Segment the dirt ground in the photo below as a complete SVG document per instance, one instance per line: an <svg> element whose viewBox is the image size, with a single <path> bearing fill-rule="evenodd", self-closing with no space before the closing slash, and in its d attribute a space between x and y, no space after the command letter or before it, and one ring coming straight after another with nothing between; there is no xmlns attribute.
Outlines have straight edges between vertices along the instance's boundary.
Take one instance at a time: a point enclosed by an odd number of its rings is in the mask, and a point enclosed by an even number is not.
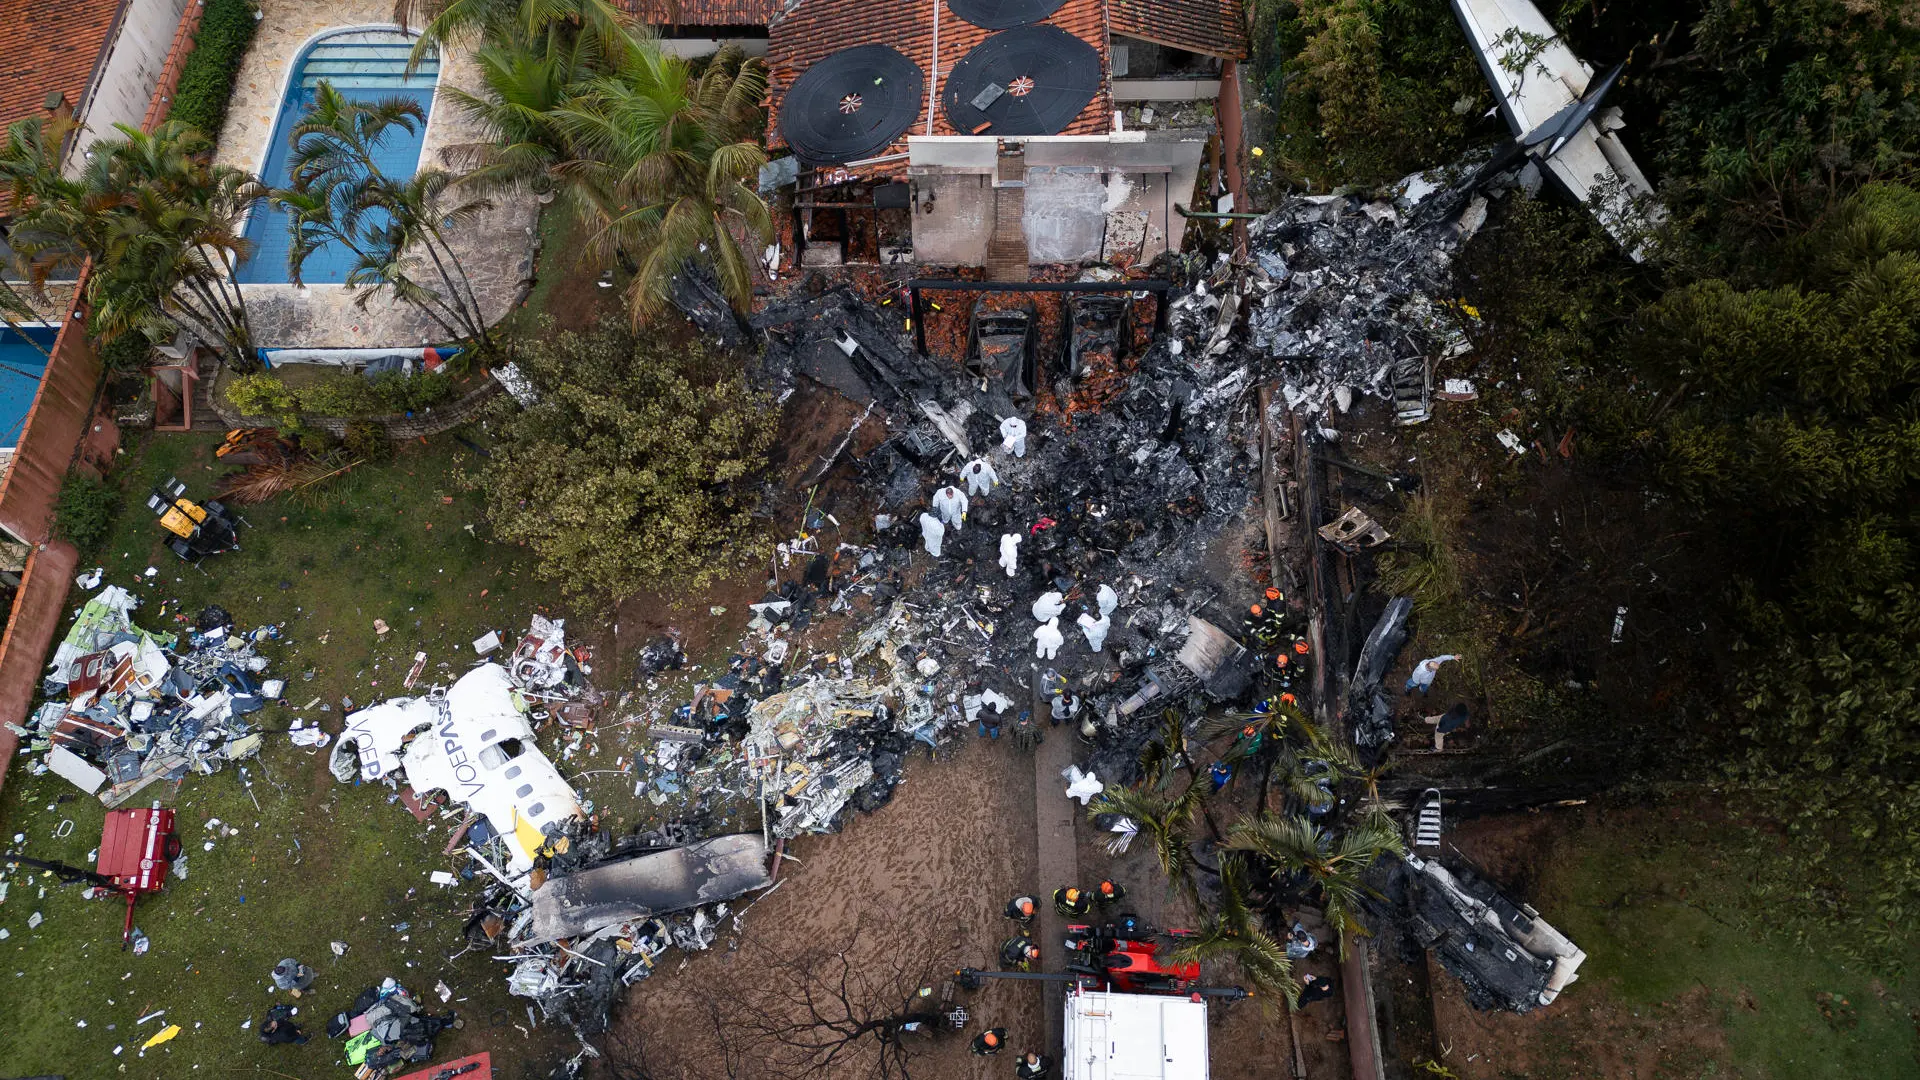
<svg viewBox="0 0 1920 1080"><path fill-rule="evenodd" d="M916 758L892 803L873 815L856 818L840 835L806 838L789 846L780 884L745 915L737 939L691 957L632 989L615 1020L616 1035L644 1042L650 1067L671 1077L690 1060L700 1066L688 1076L722 1076L703 1010L714 995L742 997L768 982L767 966L854 942L850 952L874 965L905 955L940 957L937 976L963 964L992 969L999 944L1014 931L1000 913L1007 899L1022 892L1048 893L1057 883L1034 863L1035 796L1031 758L1008 740L967 739L942 750L937 762ZM957 994L974 1018L965 1033L932 1039L911 1063L912 1080L971 1080L1010 1074L1012 1055L1039 1044L1044 1028L1039 984L990 981L981 991ZM1255 1001L1212 1010L1213 1075L1219 1080L1267 1080L1291 1052L1285 1014ZM1111 858L1088 825L1076 828L1082 879L1111 875L1131 890L1124 906L1160 926L1182 926L1186 914L1167 895L1150 853L1139 849ZM1324 1039L1324 1020L1311 1010L1300 1017L1311 1077L1345 1075L1345 1046ZM989 1025L1008 1029L1009 1054L991 1060L970 1055L965 1040ZM774 1075L778 1066L757 1056L764 1046L748 1049L740 1077ZM1209 982L1232 984L1231 971L1209 972ZM863 1072L849 1067L818 1075L859 1077ZM944 980L930 981L938 1000Z"/></svg>
<svg viewBox="0 0 1920 1080"><path fill-rule="evenodd" d="M1013 928L1000 912L1008 897L1038 888L1032 845L1034 814L1030 759L1008 740L992 742L968 739L942 751L937 763L915 757L892 803L873 815L856 818L840 835L804 838L788 846L780 883L748 912L736 940L699 954L633 988L615 1019L616 1032L635 1033L646 1043L650 1061L675 1066L710 1055L709 1032L698 1022L706 999L714 995L742 995L766 984L768 964L847 946L858 962L878 966L892 958L929 956L928 976L941 978L961 964L993 969L998 948ZM966 1034L942 1036L931 1042L912 1064L915 1080L952 1080L1000 1075L1011 1070L1007 1060L974 1057L965 1046L972 1033L989 1026L1007 1028L1011 1055L1038 1043L1042 1030L1038 984L990 981L981 991L959 994L975 1019ZM769 1075L768 1044L746 1048L750 1066L738 1076Z"/></svg>

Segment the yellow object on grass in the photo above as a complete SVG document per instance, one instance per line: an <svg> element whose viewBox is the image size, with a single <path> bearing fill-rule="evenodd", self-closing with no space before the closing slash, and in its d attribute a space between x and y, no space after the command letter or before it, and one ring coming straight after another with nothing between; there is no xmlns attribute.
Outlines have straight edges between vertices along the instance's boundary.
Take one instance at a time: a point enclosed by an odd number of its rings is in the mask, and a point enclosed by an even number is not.
<svg viewBox="0 0 1920 1080"><path fill-rule="evenodd" d="M178 1024L170 1024L157 1033L143 1044L141 1048L143 1051L170 1041L178 1035L182 1029Z"/></svg>

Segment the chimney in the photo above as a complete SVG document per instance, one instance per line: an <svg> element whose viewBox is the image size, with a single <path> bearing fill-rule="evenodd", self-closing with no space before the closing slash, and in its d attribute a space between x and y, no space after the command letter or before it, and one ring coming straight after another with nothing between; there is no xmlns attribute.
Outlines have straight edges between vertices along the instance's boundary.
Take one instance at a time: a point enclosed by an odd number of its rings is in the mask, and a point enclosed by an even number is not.
<svg viewBox="0 0 1920 1080"><path fill-rule="evenodd" d="M63 120L70 120L73 115L73 106L68 101L63 91L52 91L47 94L42 105L50 116Z"/></svg>

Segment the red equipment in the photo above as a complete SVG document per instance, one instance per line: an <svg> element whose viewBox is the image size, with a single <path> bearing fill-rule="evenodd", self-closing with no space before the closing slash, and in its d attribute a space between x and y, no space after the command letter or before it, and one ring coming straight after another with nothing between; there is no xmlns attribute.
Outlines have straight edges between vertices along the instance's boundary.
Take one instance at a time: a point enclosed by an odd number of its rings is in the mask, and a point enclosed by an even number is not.
<svg viewBox="0 0 1920 1080"><path fill-rule="evenodd" d="M1181 994L1193 986L1201 976L1198 962L1174 963L1161 959L1158 941L1162 937L1178 941L1192 935L1187 930L1158 931L1126 915L1121 921L1101 926L1069 924L1065 944L1069 954L1068 969L1103 977L1115 992L1141 994Z"/></svg>
<svg viewBox="0 0 1920 1080"><path fill-rule="evenodd" d="M174 830L175 810L161 808L156 804L152 809L113 810L107 814L99 850L98 873L111 881L109 887L127 895L127 909L123 930L123 948L131 938L134 906L139 896L162 892L172 861L180 856L182 845Z"/></svg>

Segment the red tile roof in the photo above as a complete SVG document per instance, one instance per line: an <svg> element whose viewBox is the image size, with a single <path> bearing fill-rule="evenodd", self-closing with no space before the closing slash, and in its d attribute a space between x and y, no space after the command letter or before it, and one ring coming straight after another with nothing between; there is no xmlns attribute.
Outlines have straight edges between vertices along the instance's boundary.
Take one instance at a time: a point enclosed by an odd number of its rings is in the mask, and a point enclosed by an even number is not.
<svg viewBox="0 0 1920 1080"><path fill-rule="evenodd" d="M811 64L840 49L867 44L885 44L907 55L931 80L933 24L931 0L802 0L772 25L767 59L769 70L769 145L784 146L778 131L779 108L785 91ZM1100 53L1103 69L1103 87L1062 134L1077 135L1104 134L1111 129L1111 80L1106 72L1108 56L1106 16L1107 0L1070 0L1044 21L1084 40ZM941 79L972 49L992 33L956 17L943 1L939 5L939 70ZM933 134L960 135L947 121L944 111L936 107ZM925 103L908 133L926 133ZM907 140L904 136L885 153L905 153Z"/></svg>
<svg viewBox="0 0 1920 1080"><path fill-rule="evenodd" d="M1240 0L1110 0L1110 32L1192 52L1235 60L1245 59L1250 51Z"/></svg>
<svg viewBox="0 0 1920 1080"><path fill-rule="evenodd" d="M764 27L771 23L784 5L784 0L623 0L625 8L646 25L664 26Z"/></svg>
<svg viewBox="0 0 1920 1080"><path fill-rule="evenodd" d="M59 91L78 109L90 84L94 69L112 31L121 0L0 0L0 125L44 113L44 102L50 92Z"/></svg>

